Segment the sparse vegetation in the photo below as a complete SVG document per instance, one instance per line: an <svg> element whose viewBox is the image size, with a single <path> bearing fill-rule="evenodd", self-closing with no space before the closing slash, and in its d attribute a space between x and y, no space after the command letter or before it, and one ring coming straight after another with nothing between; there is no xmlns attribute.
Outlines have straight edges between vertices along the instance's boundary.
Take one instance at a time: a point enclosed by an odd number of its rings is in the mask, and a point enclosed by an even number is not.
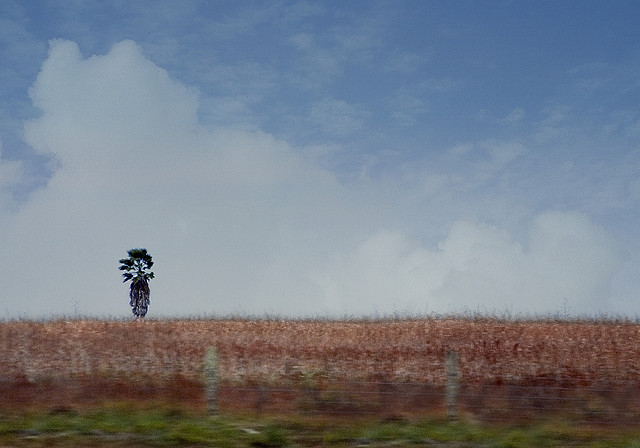
<svg viewBox="0 0 640 448"><path fill-rule="evenodd" d="M640 421L639 403L634 400L640 387L640 324L620 321L511 321L492 319L416 319L368 321L211 319L207 320L151 320L142 325L123 321L63 320L44 322L22 321L0 323L0 421L1 445L14 438L27 447L28 434L65 441L88 434L96 447L103 443L103 433L129 434L126 445L233 445L227 440L239 439L238 446L353 446L358 441L371 446L422 444L439 447L457 441L486 446L633 446L639 435L627 432L626 425ZM444 367L446 351L458 352L461 388L461 421L444 424L443 390L447 379ZM208 420L204 361L210 347L216 347L219 416ZM576 420L585 428L606 423L617 430L577 432ZM143 422L126 413L138 406L151 408ZM20 423L22 430L14 427L30 411L38 423ZM518 426L520 417L536 416L536 423ZM242 415L253 415L254 424L238 422ZM126 400L127 406L113 408L112 400ZM614 445L623 438L630 444ZM527 409L519 417L514 410ZM314 428L312 421L325 425ZM268 420L270 415L284 420Z"/></svg>

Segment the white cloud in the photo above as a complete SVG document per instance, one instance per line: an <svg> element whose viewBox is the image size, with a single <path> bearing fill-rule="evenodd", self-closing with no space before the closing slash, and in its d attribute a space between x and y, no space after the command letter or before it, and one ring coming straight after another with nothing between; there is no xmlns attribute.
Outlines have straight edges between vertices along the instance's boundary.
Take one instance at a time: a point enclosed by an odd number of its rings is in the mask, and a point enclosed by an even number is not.
<svg viewBox="0 0 640 448"><path fill-rule="evenodd" d="M327 254L326 242L337 228L346 228L336 210L350 211L359 207L348 199L338 199L346 194L331 174L315 166L286 144L267 134L205 128L197 124L197 99L194 92L169 78L166 72L145 59L134 42L119 42L107 55L82 59L74 42L52 41L49 56L30 94L36 106L42 110L42 115L26 124L26 140L41 152L54 152L62 165L45 190L36 192L22 210L5 222L4 247L17 256L3 267L3 274L16 280L7 284L7 309L52 312L60 309L47 298L77 298L85 311L115 312L123 308L114 262L130 247L144 245L158 258L154 295L157 309L167 312L260 311L266 309L295 309L296 302L307 303L314 298L305 298L305 278L295 275L311 254ZM22 280L27 269L37 271L40 280L26 285ZM274 277L278 272L288 274L285 278Z"/></svg>
<svg viewBox="0 0 640 448"><path fill-rule="evenodd" d="M493 183L499 180L503 182L508 180L509 176L514 174L506 172L510 165L529 152L521 142L496 140L491 139L474 144L470 143L458 144L449 149L444 156L445 163L449 164L452 176L465 177L458 182L460 187L467 189L478 189L482 187L486 187L487 183Z"/></svg>
<svg viewBox="0 0 640 448"><path fill-rule="evenodd" d="M395 123L401 127L409 127L418 124L418 118L426 113L429 109L420 92L413 92L409 89L403 87L387 100L387 103Z"/></svg>
<svg viewBox="0 0 640 448"><path fill-rule="evenodd" d="M0 140L0 212L13 206L12 193L11 194L12 189L19 185L23 177L23 173L22 164L17 161L8 161L2 159L2 143Z"/></svg>
<svg viewBox="0 0 640 448"><path fill-rule="evenodd" d="M313 104L309 114L309 119L312 125L323 130L327 134L338 137L349 135L362 129L370 114L368 111L361 106L348 103L344 101L335 99L326 98Z"/></svg>
<svg viewBox="0 0 640 448"><path fill-rule="evenodd" d="M432 59L433 50L427 49L421 53L405 52L396 53L391 56L387 64L384 65L383 70L389 72L396 72L402 74L410 74L415 72Z"/></svg>
<svg viewBox="0 0 640 448"><path fill-rule="evenodd" d="M483 232L486 238L483 244L473 243L474 253L466 258L466 266L454 272L445 281L441 294L451 299L465 293L477 298L479 303L491 303L491 299L517 311L539 312L557 307L562 299L566 298L584 312L594 314L607 309L606 299L609 295L614 273L620 267L621 257L612 240L599 228L582 215L563 212L546 212L537 217L530 232L527 249L523 249L504 234L500 235L491 230Z"/></svg>
<svg viewBox="0 0 640 448"><path fill-rule="evenodd" d="M238 10L221 20L213 21L208 27L208 31L213 34L216 39L225 40L229 40L256 30L259 26L265 23L275 24L276 26L285 28L290 27L300 21L311 19L317 16L321 16L324 11L324 6L320 4L312 4L306 1L302 1L293 3L289 2L285 5L278 1L247 5L242 5ZM216 10L221 9L216 5Z"/></svg>
<svg viewBox="0 0 640 448"><path fill-rule="evenodd" d="M54 39L51 43L49 55L30 94L34 105L43 111L42 118L27 123L26 132L27 141L35 147L46 150L51 146L63 162L77 156L78 148L74 145L64 144L71 138L78 139L73 143L86 144L82 151L86 157L98 157L102 154L113 159L122 152L134 154L130 148L139 145L155 145L158 149L171 149L183 143L175 137L186 131L193 131L197 122L197 93L186 88L170 78L167 73L142 56L140 48L133 41L124 41L114 46L107 57L93 57L83 60L76 43ZM96 142L83 142L84 137L98 138ZM73 134L61 134L69 127L73 128Z"/></svg>
<svg viewBox="0 0 640 448"><path fill-rule="evenodd" d="M508 125L515 125L522 122L522 121L525 116L525 111L522 107L517 107L504 117L497 120L499 124Z"/></svg>
<svg viewBox="0 0 640 448"><path fill-rule="evenodd" d="M298 33L290 38L289 41L296 50L300 53L302 62L298 66L295 72L290 75L292 84L312 88L332 82L335 78L341 74L343 69L344 55L338 50L324 48L316 43L314 36L308 33Z"/></svg>
<svg viewBox="0 0 640 448"><path fill-rule="evenodd" d="M522 155L526 153L526 148L522 144L515 142L509 142L487 141L485 145L489 154L490 154L492 166L496 169L502 169Z"/></svg>
<svg viewBox="0 0 640 448"><path fill-rule="evenodd" d="M289 37L288 41L300 58L293 71L290 75L290 83L297 86L316 89L331 84L339 77L343 75L346 67L357 62L371 65L370 70L378 70L374 56L378 55L380 51L386 49L386 43L384 37L388 25L387 21L388 17L385 11L375 7L372 15L356 7L354 12L346 8L341 10L331 11L336 24L332 26L323 25L311 30L308 26L302 27L303 31L297 32Z"/></svg>
<svg viewBox="0 0 640 448"><path fill-rule="evenodd" d="M127 40L115 45L107 55L83 58L74 42L52 41L51 49L30 94L43 115L26 123L26 139L37 151L54 153L61 166L46 188L37 191L17 213L4 214L0 226L0 272L6 314L47 315L72 311L70 305L77 302L81 313L127 315L127 287L120 284L117 262L130 247L147 247L156 261L150 314L198 314L220 312L299 314L449 311L480 305L490 309L513 305L514 310L549 312L563 298L582 304L587 313L603 304L619 258L606 234L582 215L558 212L541 214L535 221L525 245L510 235L510 229L458 221L435 247L433 229L452 219L451 193L443 185L463 193L464 175L438 180L425 197L393 179L378 181L366 179L345 185L299 150L268 134L205 126L198 122L198 95L145 58L137 44ZM482 146L492 167L504 167L525 150L521 146L496 142ZM320 111L331 112L352 132L363 119L362 111L332 100ZM463 204L476 196L455 199Z"/></svg>
<svg viewBox="0 0 640 448"><path fill-rule="evenodd" d="M461 221L456 222L435 250L431 250L399 233L383 231L373 234L353 251L340 255L332 262L331 275L326 275L319 280L326 290L331 309L350 314L372 314L377 310L417 313L428 311L453 312L478 309L482 311L550 314L558 310L564 298L576 309L583 313L595 315L610 309L606 299L611 293L612 280L621 263L621 253L606 233L581 214L562 212L544 212L533 221L526 247L514 240L506 230L487 225Z"/></svg>

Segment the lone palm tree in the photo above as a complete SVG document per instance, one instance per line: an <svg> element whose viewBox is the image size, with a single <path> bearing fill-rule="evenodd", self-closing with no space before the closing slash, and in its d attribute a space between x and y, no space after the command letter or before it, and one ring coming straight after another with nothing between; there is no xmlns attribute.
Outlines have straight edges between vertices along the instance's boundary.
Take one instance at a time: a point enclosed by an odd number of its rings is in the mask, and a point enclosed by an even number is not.
<svg viewBox="0 0 640 448"><path fill-rule="evenodd" d="M123 273L123 282L131 281L130 288L130 305L134 314L138 320L144 318L147 312L150 301L150 290L148 281L154 278L154 273L148 270L154 265L151 255L147 253L147 250L143 248L136 248L128 251L129 257L118 260L121 265L119 269L127 272Z"/></svg>

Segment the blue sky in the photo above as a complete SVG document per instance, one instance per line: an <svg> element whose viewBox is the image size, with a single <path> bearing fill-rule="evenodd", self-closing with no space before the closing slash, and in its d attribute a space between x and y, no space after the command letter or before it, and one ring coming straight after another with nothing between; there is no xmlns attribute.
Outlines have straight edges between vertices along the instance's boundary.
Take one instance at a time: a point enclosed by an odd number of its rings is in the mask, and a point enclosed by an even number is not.
<svg viewBox="0 0 640 448"><path fill-rule="evenodd" d="M132 247L146 247L156 260L150 315L261 314L324 316L475 312L550 315L568 308L573 314L639 314L640 238L636 229L640 214L640 32L636 24L640 9L636 2L564 1L223 2L207 1L65 2L5 1L0 4L0 293L5 317L72 314L127 316L127 286L120 283L117 262Z"/></svg>

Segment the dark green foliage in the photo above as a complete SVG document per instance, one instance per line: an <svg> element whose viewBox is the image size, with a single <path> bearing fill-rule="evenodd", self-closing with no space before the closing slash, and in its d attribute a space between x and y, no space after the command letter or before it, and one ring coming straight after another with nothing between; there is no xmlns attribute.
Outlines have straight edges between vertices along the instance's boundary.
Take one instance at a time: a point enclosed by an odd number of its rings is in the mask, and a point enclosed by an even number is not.
<svg viewBox="0 0 640 448"><path fill-rule="evenodd" d="M142 318L146 315L150 301L150 290L148 281L154 278L154 273L149 271L153 265L152 256L143 248L135 248L128 251L129 257L118 260L121 265L119 269L126 272L123 273L123 282L131 281L130 290L130 304L133 314L138 318Z"/></svg>

